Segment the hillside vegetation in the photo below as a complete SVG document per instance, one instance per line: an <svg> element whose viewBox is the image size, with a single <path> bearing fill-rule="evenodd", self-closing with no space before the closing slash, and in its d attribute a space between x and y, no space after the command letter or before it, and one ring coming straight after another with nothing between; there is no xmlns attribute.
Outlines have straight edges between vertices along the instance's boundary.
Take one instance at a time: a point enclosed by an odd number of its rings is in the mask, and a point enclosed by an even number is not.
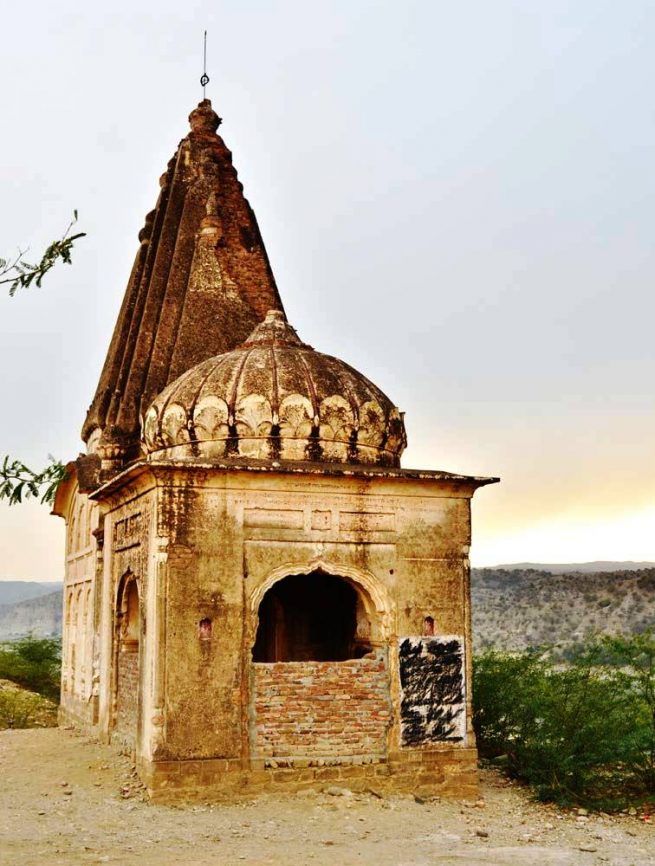
<svg viewBox="0 0 655 866"><path fill-rule="evenodd" d="M655 568L606 572L557 574L535 569L472 569L472 600L474 647L477 652L489 648L516 650L546 644L564 647L581 641L590 633L615 634L640 632L655 625Z"/></svg>
<svg viewBox="0 0 655 866"><path fill-rule="evenodd" d="M29 636L16 641L0 643L0 678L8 680L24 688L40 694L44 697L57 702L59 698L61 671L61 641L57 639L40 638Z"/></svg>
<svg viewBox="0 0 655 866"><path fill-rule="evenodd" d="M20 640L0 644L0 730L8 728L44 727L56 724L60 677L60 640L27 637Z"/></svg>
<svg viewBox="0 0 655 866"><path fill-rule="evenodd" d="M589 573L627 571L641 570L655 567L655 561L614 561L596 560L587 562L550 564L527 562L507 564L499 564L488 567L497 570L515 570L526 571L535 570L557 574Z"/></svg>

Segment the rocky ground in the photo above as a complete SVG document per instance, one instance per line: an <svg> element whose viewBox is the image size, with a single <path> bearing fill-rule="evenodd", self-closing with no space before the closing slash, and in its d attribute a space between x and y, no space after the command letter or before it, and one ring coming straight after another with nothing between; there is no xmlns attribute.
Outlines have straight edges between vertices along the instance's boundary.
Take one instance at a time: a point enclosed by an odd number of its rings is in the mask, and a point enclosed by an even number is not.
<svg viewBox="0 0 655 866"><path fill-rule="evenodd" d="M165 864L212 866L283 864L322 866L349 866L356 863L377 866L437 866L441 864L476 864L565 866L653 866L655 862L655 827L638 816L587 815L561 811L532 802L527 791L506 781L495 772L483 771L482 798L476 803L440 800L423 802L411 796L378 796L372 793L354 794L343 788L330 787L321 792L260 796L230 805L156 806L145 803L129 762L108 748L68 730L44 729L0 732L0 865L5 866L75 866L79 864L115 863L121 866Z"/></svg>

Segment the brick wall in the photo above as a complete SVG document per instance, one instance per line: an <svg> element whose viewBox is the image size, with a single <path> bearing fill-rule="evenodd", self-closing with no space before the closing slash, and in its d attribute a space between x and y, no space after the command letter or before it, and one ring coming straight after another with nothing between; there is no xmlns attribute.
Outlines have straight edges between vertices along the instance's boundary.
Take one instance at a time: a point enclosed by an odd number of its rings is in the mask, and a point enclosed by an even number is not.
<svg viewBox="0 0 655 866"><path fill-rule="evenodd" d="M255 752L257 756L269 759L269 765L275 766L277 758L306 758L332 764L356 756L380 758L386 754L386 732L390 722L389 686L385 660L380 657L334 662L254 663Z"/></svg>
<svg viewBox="0 0 655 866"><path fill-rule="evenodd" d="M138 647L125 650L121 649L118 655L118 680L116 729L121 733L123 741L129 740L133 742L136 733L138 683L139 653Z"/></svg>

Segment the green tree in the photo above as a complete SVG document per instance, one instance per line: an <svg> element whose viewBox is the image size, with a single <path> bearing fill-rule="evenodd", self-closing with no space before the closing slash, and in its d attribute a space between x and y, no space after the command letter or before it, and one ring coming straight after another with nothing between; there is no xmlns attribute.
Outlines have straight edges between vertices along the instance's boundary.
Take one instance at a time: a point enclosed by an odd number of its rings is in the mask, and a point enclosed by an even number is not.
<svg viewBox="0 0 655 866"><path fill-rule="evenodd" d="M13 460L6 454L0 467L0 500L5 500L10 505L18 504L28 498L38 498L42 504L52 504L58 485L64 478L66 474L64 465L50 455L49 462L44 469L35 472L18 460Z"/></svg>

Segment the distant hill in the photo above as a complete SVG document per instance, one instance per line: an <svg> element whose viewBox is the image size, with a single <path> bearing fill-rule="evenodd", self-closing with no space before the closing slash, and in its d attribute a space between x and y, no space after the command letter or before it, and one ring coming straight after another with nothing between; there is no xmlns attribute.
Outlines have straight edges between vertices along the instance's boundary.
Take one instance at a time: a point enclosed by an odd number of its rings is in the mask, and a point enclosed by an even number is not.
<svg viewBox="0 0 655 866"><path fill-rule="evenodd" d="M0 605L0 640L11 640L31 633L39 637L60 636L62 628L62 588L50 593L14 603Z"/></svg>
<svg viewBox="0 0 655 866"><path fill-rule="evenodd" d="M590 632L614 633L639 631L655 626L655 567L637 570L628 567L613 571L584 572L579 570L566 574L555 574L536 567L524 570L504 568L472 569L472 605L474 646L476 650L491 647L506 649L519 649L542 644L572 644L582 639Z"/></svg>
<svg viewBox="0 0 655 866"><path fill-rule="evenodd" d="M60 581L56 582L42 582L14 580L0 580L0 605L6 605L62 590L64 584Z"/></svg>
<svg viewBox="0 0 655 866"><path fill-rule="evenodd" d="M591 573L629 571L651 568L655 568L655 562L646 561L642 562L628 561L624 562L602 561L593 561L584 563L554 564L526 563L505 564L493 566L493 570L528 571L534 570L539 571L546 571L552 574Z"/></svg>
<svg viewBox="0 0 655 866"><path fill-rule="evenodd" d="M618 568L611 570L604 568L615 563L599 562L548 567L541 564L512 565L505 567L473 569L471 577L474 647L478 650L488 647L519 649L542 644L566 645L577 642L590 632L632 632L655 626L655 566L639 569L640 563L620 563ZM24 600L0 606L0 641L32 633L40 636L61 634L62 591L61 583L42 583L0 582L0 589L8 583ZM547 569L570 569L566 573Z"/></svg>

